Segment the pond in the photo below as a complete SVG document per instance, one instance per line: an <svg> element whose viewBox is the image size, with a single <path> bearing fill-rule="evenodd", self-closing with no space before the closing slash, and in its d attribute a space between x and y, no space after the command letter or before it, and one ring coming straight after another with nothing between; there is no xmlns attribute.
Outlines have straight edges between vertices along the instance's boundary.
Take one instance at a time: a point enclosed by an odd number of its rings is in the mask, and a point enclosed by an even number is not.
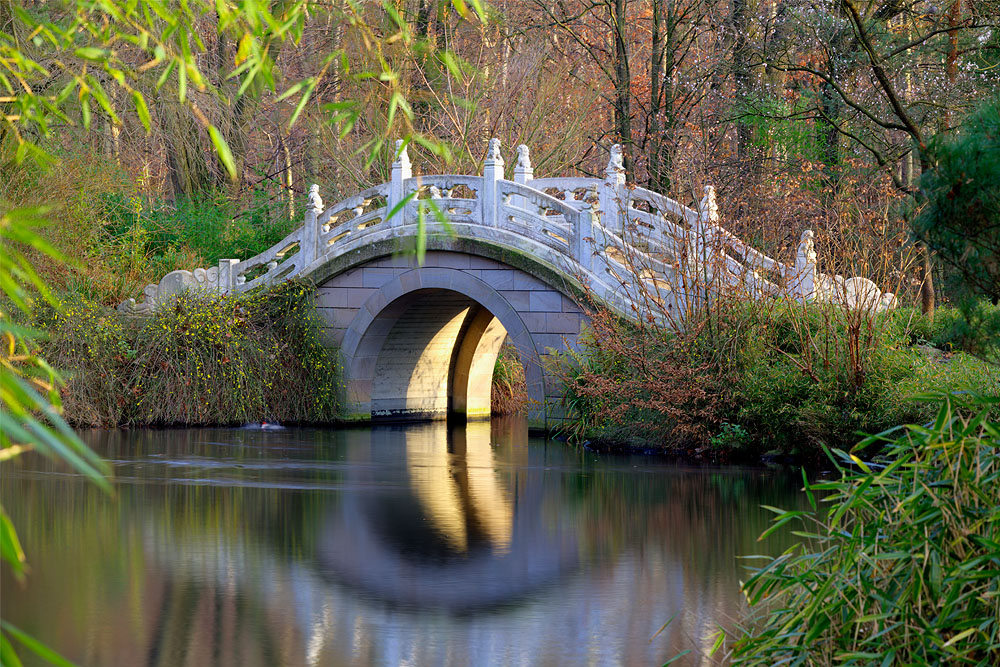
<svg viewBox="0 0 1000 667"><path fill-rule="evenodd" d="M740 556L780 552L794 538L784 532L758 543L771 517L761 506L800 507L800 474L791 470L681 465L640 456L598 455L559 442L529 437L523 421L495 420L464 425L427 424L347 429L240 430L236 429L98 431L85 433L85 441L113 463L117 494L111 498L69 471L35 455L5 466L0 496L19 530L33 570L22 588L5 573L2 585L2 617L85 665L564 665L658 665L684 651L691 651L675 664L714 664L707 656L720 625L730 627L745 608L738 582L748 576Z"/></svg>

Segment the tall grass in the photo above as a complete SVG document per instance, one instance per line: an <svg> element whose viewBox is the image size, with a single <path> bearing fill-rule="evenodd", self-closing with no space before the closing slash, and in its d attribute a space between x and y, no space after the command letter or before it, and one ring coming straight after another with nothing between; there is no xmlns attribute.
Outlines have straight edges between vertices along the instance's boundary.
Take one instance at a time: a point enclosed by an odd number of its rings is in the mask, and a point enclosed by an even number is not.
<svg viewBox="0 0 1000 667"><path fill-rule="evenodd" d="M80 301L68 304L62 312L52 313L43 324L51 332L43 350L52 365L65 371L68 380L64 396L65 417L74 424L90 426L196 424L235 424L254 421L326 422L336 420L341 379L335 351L324 347L310 286L291 280L264 292L230 298L198 293L186 293L148 319L129 318L97 304Z"/></svg>
<svg viewBox="0 0 1000 667"><path fill-rule="evenodd" d="M803 542L764 563L743 586L756 613L749 618L732 648L735 665L894 665L899 664L1000 665L1000 424L989 419L1000 399L947 395L937 399L935 420L926 426L907 425L860 442L856 450L885 447L876 460L865 464L858 455L836 452L837 480L806 485L813 511L784 511L775 509L774 525L765 535L787 524L800 524ZM821 511L816 503L819 493L827 508Z"/></svg>

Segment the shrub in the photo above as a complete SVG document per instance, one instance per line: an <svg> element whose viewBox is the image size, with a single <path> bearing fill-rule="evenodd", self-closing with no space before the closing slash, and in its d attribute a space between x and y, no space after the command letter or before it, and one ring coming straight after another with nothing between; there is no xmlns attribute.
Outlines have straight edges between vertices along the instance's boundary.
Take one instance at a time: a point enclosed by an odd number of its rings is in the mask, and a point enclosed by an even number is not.
<svg viewBox="0 0 1000 667"><path fill-rule="evenodd" d="M628 440L640 437L646 442L669 446L705 443L720 423L725 396L721 371L713 362L709 342L699 327L677 332L625 321L604 310L590 312L591 330L580 338L581 352L568 352L554 370L564 379L563 404L570 420L562 429L572 440L587 437Z"/></svg>
<svg viewBox="0 0 1000 667"><path fill-rule="evenodd" d="M491 389L491 413L497 415L507 415L517 413L524 409L529 399L527 394L525 372L516 348L510 341L505 341L495 363Z"/></svg>
<svg viewBox="0 0 1000 667"><path fill-rule="evenodd" d="M590 337L581 339L581 353L565 356L562 368L567 407L573 421L564 428L573 437L641 438L667 447L711 445L714 450L733 450L747 456L767 452L822 457L822 445L848 447L862 433L878 432L900 422L925 422L933 416L926 404L909 399L930 387L991 393L1000 388L999 369L962 353L944 353L913 346L927 337L943 339L949 309L936 325L917 312L873 314L826 304L718 302L716 310L688 323L682 333L631 324L598 312ZM737 442L720 434L723 422L741 428L745 434Z"/></svg>
<svg viewBox="0 0 1000 667"><path fill-rule="evenodd" d="M1000 425L987 419L1000 400L946 395L937 400L937 417L929 427L904 426L862 441L856 448L886 447L876 462L865 464L856 454L831 456L840 479L806 485L813 512L775 510L774 524L761 538L787 523L803 523L805 540L757 569L743 588L756 613L750 617L734 645L734 665L806 664L810 665L929 664L997 665L1000 661L1000 477ZM829 508L820 512L815 499L821 493Z"/></svg>
<svg viewBox="0 0 1000 667"><path fill-rule="evenodd" d="M49 339L45 344L47 357L54 366L67 370L66 415L71 422L89 426L193 424L232 424L265 419L298 422L318 422L335 420L341 384L334 351L324 348L309 286L297 281L288 281L268 291L233 297L187 292L149 318L138 321L92 303L79 302L48 318Z"/></svg>

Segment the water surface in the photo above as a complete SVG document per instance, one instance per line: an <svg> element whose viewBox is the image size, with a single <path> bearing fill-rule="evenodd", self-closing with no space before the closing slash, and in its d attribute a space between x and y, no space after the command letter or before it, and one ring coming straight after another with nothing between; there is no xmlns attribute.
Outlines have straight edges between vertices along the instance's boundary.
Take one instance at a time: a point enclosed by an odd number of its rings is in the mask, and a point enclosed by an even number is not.
<svg viewBox="0 0 1000 667"><path fill-rule="evenodd" d="M528 436L523 421L496 421L457 426L437 424L334 430L255 431L232 429L90 432L85 440L113 463L117 495L110 499L80 477L35 456L4 467L0 496L18 527L33 570L23 588L4 575L1 592L2 616L84 665L556 665L657 665L685 650L692 651L676 664L716 664L706 656L720 624L728 627L744 608L738 582L748 576L738 556L778 551L788 545L788 534L757 543L770 518L760 505L799 506L801 479L794 473L772 469L693 467L636 457L597 455Z"/></svg>

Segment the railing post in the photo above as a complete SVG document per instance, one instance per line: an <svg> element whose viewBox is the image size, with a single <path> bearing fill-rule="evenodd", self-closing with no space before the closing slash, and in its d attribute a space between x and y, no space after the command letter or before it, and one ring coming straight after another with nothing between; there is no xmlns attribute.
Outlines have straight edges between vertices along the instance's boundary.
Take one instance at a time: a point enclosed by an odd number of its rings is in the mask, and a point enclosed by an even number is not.
<svg viewBox="0 0 1000 667"><path fill-rule="evenodd" d="M714 228L718 225L719 217L714 186L708 185L704 187L704 196L699 204L698 220L691 231L694 237L689 244L689 263L697 276L707 283L712 281L714 274L712 263L712 242L714 238Z"/></svg>
<svg viewBox="0 0 1000 667"><path fill-rule="evenodd" d="M794 274L789 282L793 295L804 301L811 301L817 298L817 256L814 243L814 232L807 229L802 233L796 255L793 269Z"/></svg>
<svg viewBox="0 0 1000 667"><path fill-rule="evenodd" d="M530 154L529 149L526 145L522 144L517 147L517 152L518 160L514 170L514 181L519 184L529 186L533 178L533 169L530 160ZM527 202L523 196L517 195L512 198L512 204L520 208L527 208Z"/></svg>
<svg viewBox="0 0 1000 667"><path fill-rule="evenodd" d="M593 268L595 245L594 217L596 213L592 206L585 206L576 213L576 222L574 231L572 252L574 258L584 270L589 271Z"/></svg>
<svg viewBox="0 0 1000 667"><path fill-rule="evenodd" d="M489 140L488 152L484 162L483 183L483 190L480 194L482 225L490 227L498 227L499 215L499 204L497 194L497 181L504 177L504 161L500 154L500 141L496 137Z"/></svg>
<svg viewBox="0 0 1000 667"><path fill-rule="evenodd" d="M239 260L235 259L220 259L218 266L218 291L222 294L227 294L233 291L236 281L236 277L234 274L234 269Z"/></svg>
<svg viewBox="0 0 1000 667"><path fill-rule="evenodd" d="M299 241L299 271L304 270L318 258L321 232L317 217L323 212L323 203L319 193L319 186L314 184L310 186L309 202L305 212L303 228Z"/></svg>
<svg viewBox="0 0 1000 667"><path fill-rule="evenodd" d="M611 150L605 178L599 189L599 205L604 227L612 231L623 232L622 226L626 203L623 199L625 178L622 149L621 144L613 144Z"/></svg>
<svg viewBox="0 0 1000 667"><path fill-rule="evenodd" d="M389 191L387 199L387 215L405 198L405 181L412 177L411 166L406 147L402 139L395 142L395 158L391 166L391 178ZM403 226L405 222L405 207L399 211L388 221L390 226L395 227Z"/></svg>

